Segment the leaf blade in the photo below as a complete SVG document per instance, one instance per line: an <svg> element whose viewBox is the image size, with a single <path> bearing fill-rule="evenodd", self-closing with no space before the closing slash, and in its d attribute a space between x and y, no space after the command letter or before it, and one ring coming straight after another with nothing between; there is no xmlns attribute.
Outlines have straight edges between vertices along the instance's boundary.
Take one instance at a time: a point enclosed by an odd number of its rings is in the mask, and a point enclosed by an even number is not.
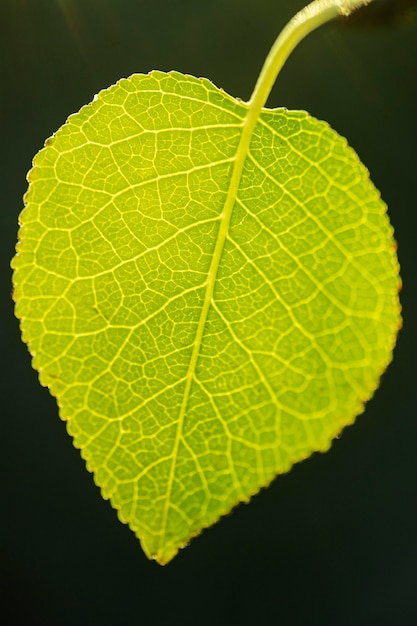
<svg viewBox="0 0 417 626"><path fill-rule="evenodd" d="M242 153L242 137L249 108L202 79L157 72L120 81L69 120L36 158L22 223L20 251L14 262L17 312L42 382L58 397L61 415L101 489L140 538L146 554L164 564L195 534L315 450L325 450L344 425L351 423L373 391L390 358L399 319L397 263L385 208L353 151L326 125L301 112L263 111ZM241 167L234 190L230 182L239 160Z"/></svg>

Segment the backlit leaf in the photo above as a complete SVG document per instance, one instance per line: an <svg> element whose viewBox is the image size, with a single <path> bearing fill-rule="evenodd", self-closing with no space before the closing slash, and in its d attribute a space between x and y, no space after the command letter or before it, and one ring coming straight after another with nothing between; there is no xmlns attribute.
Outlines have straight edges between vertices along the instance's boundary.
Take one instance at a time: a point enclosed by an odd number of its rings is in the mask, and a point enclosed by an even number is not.
<svg viewBox="0 0 417 626"><path fill-rule="evenodd" d="M390 358L399 323L398 270L394 244L384 205L353 150L326 124L298 111L264 109L247 144L241 140L249 106L231 97L207 81L175 73L154 72L120 81L67 121L35 158L21 221L20 242L14 262L16 310L42 383L57 397L61 415L103 493L138 536L147 555L165 564L194 535L314 451L324 451L344 426L351 423L373 393Z"/></svg>

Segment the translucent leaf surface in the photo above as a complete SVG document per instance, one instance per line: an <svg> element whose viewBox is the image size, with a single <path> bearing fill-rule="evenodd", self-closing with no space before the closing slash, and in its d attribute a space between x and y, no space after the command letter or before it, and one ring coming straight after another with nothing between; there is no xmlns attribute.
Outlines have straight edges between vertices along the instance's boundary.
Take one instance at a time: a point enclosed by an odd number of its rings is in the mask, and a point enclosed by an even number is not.
<svg viewBox="0 0 417 626"><path fill-rule="evenodd" d="M175 73L154 72L120 81L70 118L35 158L21 223L20 242L14 262L17 313L42 383L58 398L60 413L103 493L139 537L147 555L166 564L189 539L313 451L326 451L333 437L359 413L378 385L379 377L388 364L399 323L398 272L392 233L383 204L354 152L328 125L298 111L264 109L246 145L241 139L249 107L213 86L210 82Z"/></svg>

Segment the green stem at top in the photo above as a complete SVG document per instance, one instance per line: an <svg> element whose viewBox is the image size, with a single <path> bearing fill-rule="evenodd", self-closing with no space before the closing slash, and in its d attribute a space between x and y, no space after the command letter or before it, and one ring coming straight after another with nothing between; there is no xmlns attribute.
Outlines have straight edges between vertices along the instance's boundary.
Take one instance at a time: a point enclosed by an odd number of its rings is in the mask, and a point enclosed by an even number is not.
<svg viewBox="0 0 417 626"><path fill-rule="evenodd" d="M347 16L355 10L368 4L374 0L315 0L294 16L278 36L267 57L261 71L249 102L251 109L256 115L266 103L272 88L281 69L289 56L302 39L320 26L340 16Z"/></svg>

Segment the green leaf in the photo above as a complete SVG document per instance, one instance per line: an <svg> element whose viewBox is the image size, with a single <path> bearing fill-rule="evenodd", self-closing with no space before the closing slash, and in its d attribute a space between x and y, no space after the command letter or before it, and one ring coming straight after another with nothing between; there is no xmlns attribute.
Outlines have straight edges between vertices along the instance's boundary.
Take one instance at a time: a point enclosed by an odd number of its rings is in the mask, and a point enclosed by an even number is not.
<svg viewBox="0 0 417 626"><path fill-rule="evenodd" d="M35 158L21 221L20 241L14 262L16 311L41 380L58 399L60 413L103 493L140 539L146 555L166 564L193 536L270 483L275 476L316 451L325 451L344 426L351 423L372 395L390 359L399 324L398 271L395 248L384 205L353 150L329 126L300 111L263 109L253 131L245 136L249 107L206 81L172 72L133 76L104 91L63 126Z"/></svg>

